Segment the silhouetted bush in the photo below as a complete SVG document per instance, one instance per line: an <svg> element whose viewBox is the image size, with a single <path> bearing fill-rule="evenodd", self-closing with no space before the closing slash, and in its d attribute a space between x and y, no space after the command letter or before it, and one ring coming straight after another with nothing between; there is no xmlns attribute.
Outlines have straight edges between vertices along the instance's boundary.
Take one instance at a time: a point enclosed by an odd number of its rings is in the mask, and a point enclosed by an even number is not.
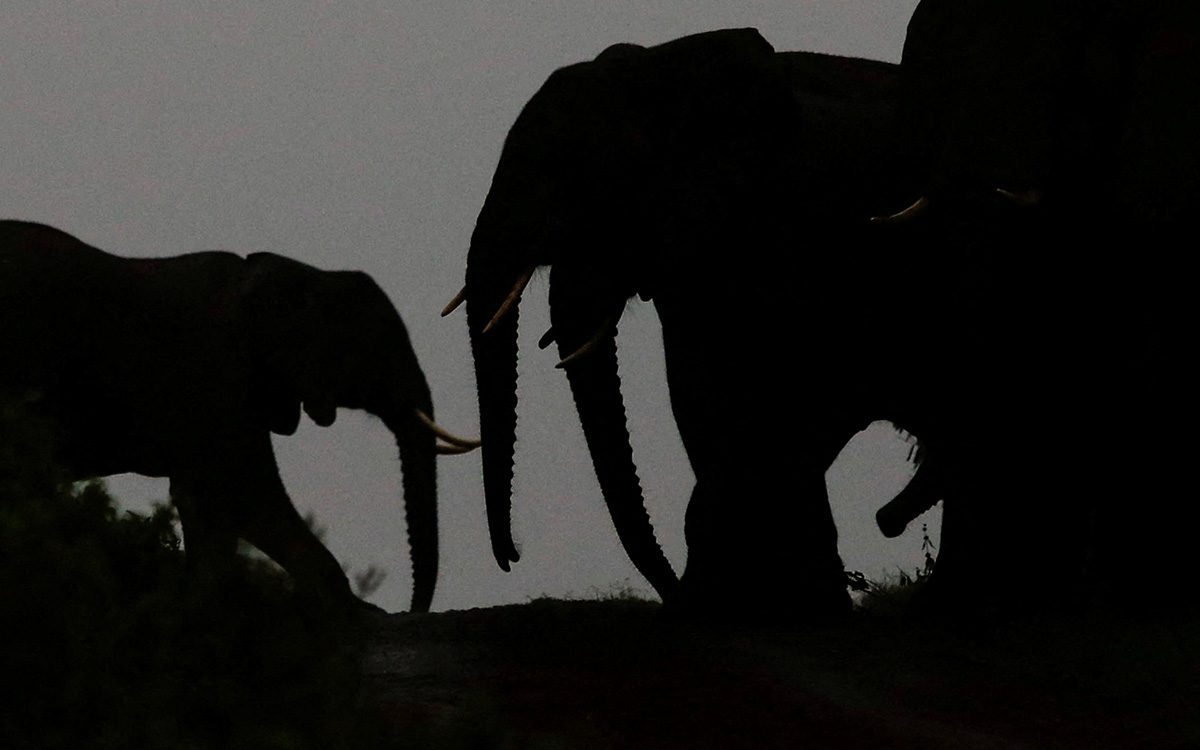
<svg viewBox="0 0 1200 750"><path fill-rule="evenodd" d="M922 544L921 548L924 558L922 566L910 572L899 570L894 574L884 576L882 580L871 580L859 571L846 571L848 589L856 594L856 604L858 609L878 614L898 614L905 611L915 596L919 596L931 579L936 563L935 546L929 536L927 524L922 524Z"/></svg>
<svg viewBox="0 0 1200 750"><path fill-rule="evenodd" d="M120 513L101 483L70 484L53 464L47 430L16 407L0 404L0 689L7 703L0 715L0 746L11 749L31 747L166 748L247 747L263 748L362 747L366 738L356 715L360 656L348 614L319 609L292 593L285 577L264 563L245 559L218 587L191 586L171 508L157 507L152 514Z"/></svg>

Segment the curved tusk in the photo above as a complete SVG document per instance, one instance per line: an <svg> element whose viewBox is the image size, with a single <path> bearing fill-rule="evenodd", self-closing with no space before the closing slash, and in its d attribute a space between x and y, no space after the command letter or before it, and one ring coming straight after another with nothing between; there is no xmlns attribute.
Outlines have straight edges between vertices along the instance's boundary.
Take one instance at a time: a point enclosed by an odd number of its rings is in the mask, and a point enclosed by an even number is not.
<svg viewBox="0 0 1200 750"><path fill-rule="evenodd" d="M441 317L446 317L459 307L465 299L466 295L466 286L464 286L457 294L443 309L440 314Z"/></svg>
<svg viewBox="0 0 1200 750"><path fill-rule="evenodd" d="M478 448L481 444L480 440L467 439L456 436L437 425L429 416L419 409L415 409L414 411L419 421L434 433L437 437L454 446L464 448L471 450Z"/></svg>
<svg viewBox="0 0 1200 750"><path fill-rule="evenodd" d="M1042 201L1043 195L1041 191L1035 188L1021 191L1011 191L1001 188L995 188L996 193L1015 205L1023 207L1029 207L1037 205Z"/></svg>
<svg viewBox="0 0 1200 750"><path fill-rule="evenodd" d="M538 346L540 350L546 349L555 339L555 335L553 327L551 327L542 335L538 342Z"/></svg>
<svg viewBox="0 0 1200 750"><path fill-rule="evenodd" d="M561 369L581 358L596 348L609 335L611 330L615 327L618 318L614 317L608 321L584 344L561 360L556 364L556 368Z"/></svg>
<svg viewBox="0 0 1200 750"><path fill-rule="evenodd" d="M441 455L458 455L468 453L476 449L470 448L439 443L435 447L436 454Z"/></svg>
<svg viewBox="0 0 1200 750"><path fill-rule="evenodd" d="M508 311L519 299L524 289L529 282L535 269L535 266L531 266L520 276L509 294L488 323L483 329L483 333L487 333Z"/></svg>
<svg viewBox="0 0 1200 750"><path fill-rule="evenodd" d="M869 223L876 224L905 222L913 219L925 211L929 205L929 199L925 196L921 196L914 203L900 211L891 215L871 217Z"/></svg>

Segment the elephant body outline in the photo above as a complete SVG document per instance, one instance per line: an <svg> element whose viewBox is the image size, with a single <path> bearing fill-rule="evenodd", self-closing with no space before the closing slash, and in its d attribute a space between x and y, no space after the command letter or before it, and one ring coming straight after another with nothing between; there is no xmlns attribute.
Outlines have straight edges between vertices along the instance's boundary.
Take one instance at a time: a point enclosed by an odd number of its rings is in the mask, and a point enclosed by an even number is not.
<svg viewBox="0 0 1200 750"><path fill-rule="evenodd" d="M875 100L850 89L892 92L896 67L881 63L805 53L776 53L755 29L731 29L694 35L648 48L620 45L590 61L557 70L527 104L510 131L472 238L464 293L479 386L485 485L494 554L503 569L518 558L507 528L515 412L515 365L515 361L517 313L508 308L523 286L523 270L549 264L552 338L557 341L609 511L630 559L664 599L679 602L676 580L649 527L628 442L611 338L627 301L635 295L654 302L662 324L672 408L698 481L685 527L690 555L686 580L705 581L704 592L683 597L712 612L766 607L791 581L833 609L849 606L819 459L805 460L802 500L761 527L801 534L781 544L757 544L747 537L731 551L702 509L722 496L755 497L766 484L747 484L747 474L708 447L743 431L740 418L705 405L720 393L719 380L727 375L740 385L728 394L730 409L748 395L751 412L763 404L759 391L784 392L778 374L767 384L725 363L712 378L705 374L701 318L707 318L714 347L749 336L759 345L787 327L786 316L798 301L815 313L806 296L821 297L817 274L803 275L802 239L781 218L800 205L805 215L861 221L905 193L898 184L840 179L832 192L819 183L845 166L826 157L818 175L794 175L796 160L822 152L804 145L806 130L827 125L804 117L806 107L834 122L840 109L871 110L854 137L870 149L857 168L890 157L887 144L872 142L889 136ZM583 143L601 142L606 159L583 157L591 169L571 171L574 150L592 154L594 149L572 146L571 136ZM772 269L773 277L733 273L717 252ZM817 574L799 579L786 559L789 549L801 548ZM570 355L598 330L606 335L587 358L607 363L598 369ZM707 314L706 309L731 309L735 286L747 309L732 322ZM775 425L762 434L763 443L785 444L796 435ZM740 346L748 367L773 347ZM718 112L711 132L707 120L676 117L691 112ZM816 449L822 440L811 430L799 438ZM817 101L797 101L810 90ZM847 209L850 193L862 199Z"/></svg>
<svg viewBox="0 0 1200 750"><path fill-rule="evenodd" d="M48 421L56 437L57 458L76 479L127 472L168 478L183 526L190 568L219 569L235 550L239 536L260 549L294 576L300 588L331 601L358 602L339 564L298 515L280 479L269 434L293 434L302 408L322 427L333 422L337 407L365 409L383 418L400 448L414 571L414 609L428 610L437 573L435 436L413 416L418 409L432 418L431 398L402 321L384 292L364 272L324 271L270 252L243 257L220 250L160 258L126 258L106 253L50 226L7 220L0 223L0 307L6 330L0 337L0 394L21 400ZM359 327L376 326L375 331L336 330L349 316Z"/></svg>

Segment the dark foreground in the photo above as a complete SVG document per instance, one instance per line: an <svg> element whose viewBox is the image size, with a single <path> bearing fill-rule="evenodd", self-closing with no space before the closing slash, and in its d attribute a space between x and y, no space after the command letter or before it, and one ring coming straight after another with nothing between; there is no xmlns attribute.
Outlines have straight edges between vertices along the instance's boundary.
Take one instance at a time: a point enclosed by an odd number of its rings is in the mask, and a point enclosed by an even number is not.
<svg viewBox="0 0 1200 750"><path fill-rule="evenodd" d="M1200 747L1200 633L1193 622L1116 627L1067 621L932 628L905 617L860 614L848 623L801 632L718 630L663 622L655 605L633 601L539 601L525 605L427 615L392 615L376 624L365 655L367 713L406 747L493 748L1015 748Z"/></svg>

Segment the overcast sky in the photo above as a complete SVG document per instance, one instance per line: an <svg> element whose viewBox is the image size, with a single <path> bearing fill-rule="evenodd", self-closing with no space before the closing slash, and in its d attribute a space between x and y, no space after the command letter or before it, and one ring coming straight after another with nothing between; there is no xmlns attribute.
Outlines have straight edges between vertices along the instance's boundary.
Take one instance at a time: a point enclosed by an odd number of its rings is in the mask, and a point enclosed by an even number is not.
<svg viewBox="0 0 1200 750"><path fill-rule="evenodd" d="M462 285L470 233L487 191L505 134L525 102L555 68L589 58L616 41L653 44L695 32L733 26L755 26L779 50L809 50L898 62L907 20L917 0L827 0L741 3L737 2L407 2L209 2L3 3L0 18L0 216L49 223L105 250L132 256L167 255L205 249L278 252L326 268L363 269L375 277L403 314L434 395L439 422L460 434L478 434L478 416L464 314L441 320L437 313ZM496 568L487 538L478 454L440 459L441 569L435 610L525 601L541 595L587 595L626 586L650 591L626 559L607 516L555 353L534 346L548 324L543 277L524 296L514 527L523 556L510 575ZM410 582L395 445L381 423L343 410L335 426L321 430L306 419L295 436L275 440L285 482L299 508L315 511L334 553L354 570L376 563L389 575L374 601L391 610L407 608ZM684 566L683 514L693 481L669 411L658 322L651 305L633 305L621 326L621 367L636 455L655 526L677 573ZM919 525L898 540L884 540L873 525L873 513L907 481L907 444L879 425L853 441L827 476L846 565L872 575L915 566L921 559ZM126 507L141 509L167 494L166 482L123 476L109 482ZM881 377L901 377L880 364Z"/></svg>

